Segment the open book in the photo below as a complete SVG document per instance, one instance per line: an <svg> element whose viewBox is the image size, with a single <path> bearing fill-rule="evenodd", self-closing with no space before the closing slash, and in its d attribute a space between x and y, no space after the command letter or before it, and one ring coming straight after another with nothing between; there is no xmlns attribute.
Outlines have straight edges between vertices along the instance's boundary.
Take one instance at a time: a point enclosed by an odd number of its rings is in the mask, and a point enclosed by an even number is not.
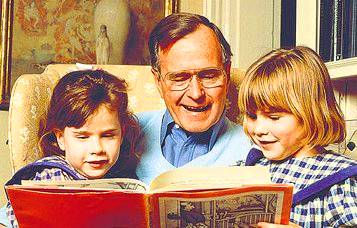
<svg viewBox="0 0 357 228"><path fill-rule="evenodd" d="M270 183L270 174L266 167L253 167L185 168L175 169L162 174L155 179L149 187L137 180L120 178L77 181L50 182L24 181L22 185L7 186L6 191L13 208L20 227L159 227L245 227L254 226L257 222L266 221L275 223L288 224L292 199L292 185L274 184Z"/></svg>

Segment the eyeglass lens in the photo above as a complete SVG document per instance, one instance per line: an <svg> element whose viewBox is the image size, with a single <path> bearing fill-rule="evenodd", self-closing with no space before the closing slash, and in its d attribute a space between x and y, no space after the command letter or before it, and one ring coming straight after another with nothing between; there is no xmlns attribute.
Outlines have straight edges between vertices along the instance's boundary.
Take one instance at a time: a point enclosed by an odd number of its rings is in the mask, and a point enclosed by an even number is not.
<svg viewBox="0 0 357 228"><path fill-rule="evenodd" d="M182 90L187 88L194 75L196 75L202 86L206 88L210 88L220 86L224 83L224 72L222 69L216 68L206 68L208 69L203 69L195 72L189 71L183 71L168 73L165 78L172 90Z"/></svg>

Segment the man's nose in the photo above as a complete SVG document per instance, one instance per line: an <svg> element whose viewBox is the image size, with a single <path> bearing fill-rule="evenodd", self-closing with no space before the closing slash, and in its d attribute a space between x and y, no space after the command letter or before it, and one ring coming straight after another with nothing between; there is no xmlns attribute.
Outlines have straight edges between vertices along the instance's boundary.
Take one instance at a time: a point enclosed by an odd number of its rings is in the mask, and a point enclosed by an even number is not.
<svg viewBox="0 0 357 228"><path fill-rule="evenodd" d="M205 94L204 87L203 87L201 82L196 75L193 75L191 81L190 80L189 85L187 93L191 98L196 100L200 98Z"/></svg>

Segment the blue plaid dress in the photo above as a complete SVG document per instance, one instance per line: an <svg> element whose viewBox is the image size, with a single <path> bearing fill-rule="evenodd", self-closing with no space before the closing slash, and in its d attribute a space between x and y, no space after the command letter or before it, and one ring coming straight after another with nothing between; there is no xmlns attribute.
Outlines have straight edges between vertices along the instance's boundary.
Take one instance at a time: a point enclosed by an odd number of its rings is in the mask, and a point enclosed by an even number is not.
<svg viewBox="0 0 357 228"><path fill-rule="evenodd" d="M56 167L53 167L45 168L39 171L34 173L33 177L27 178L25 179L40 181L46 180L46 181L50 180L57 181L67 180L80 179L87 179L76 171L75 171L73 167L65 161L65 159L59 156L49 156L51 157L46 157L35 162L36 163L45 162L49 162L58 164L71 170L77 176L72 176L60 168ZM18 227L19 227L12 207L11 206L10 202L7 203L6 213L12 226L17 228Z"/></svg>
<svg viewBox="0 0 357 228"><path fill-rule="evenodd" d="M326 191L322 192L316 197L306 202L300 203L291 208L290 221L304 227L335 227L346 226L357 227L357 183L356 176L343 180ZM262 158L257 161L256 165L263 166L269 166L272 180L275 183L286 183L293 184L295 193L321 179L345 168L357 165L357 161L327 151L314 157L298 158L292 158L282 161L270 161L266 158Z"/></svg>

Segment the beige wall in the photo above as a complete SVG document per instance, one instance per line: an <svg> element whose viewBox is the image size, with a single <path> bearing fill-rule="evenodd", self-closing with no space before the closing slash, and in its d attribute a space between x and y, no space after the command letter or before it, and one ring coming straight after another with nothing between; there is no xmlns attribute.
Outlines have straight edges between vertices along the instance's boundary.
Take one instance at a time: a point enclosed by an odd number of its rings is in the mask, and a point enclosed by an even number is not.
<svg viewBox="0 0 357 228"><path fill-rule="evenodd" d="M6 111L0 111L0 163L0 205L4 205L6 201L6 199L3 186L6 181L10 178L11 174L10 168L10 164L9 149L7 144L6 143L7 139L8 139L7 135L8 129L7 131L8 123L8 112Z"/></svg>
<svg viewBox="0 0 357 228"><path fill-rule="evenodd" d="M203 14L203 10L204 0L193 0L195 1L189 0L180 0L180 6L179 11L182 12L186 12L200 14L202 15Z"/></svg>

